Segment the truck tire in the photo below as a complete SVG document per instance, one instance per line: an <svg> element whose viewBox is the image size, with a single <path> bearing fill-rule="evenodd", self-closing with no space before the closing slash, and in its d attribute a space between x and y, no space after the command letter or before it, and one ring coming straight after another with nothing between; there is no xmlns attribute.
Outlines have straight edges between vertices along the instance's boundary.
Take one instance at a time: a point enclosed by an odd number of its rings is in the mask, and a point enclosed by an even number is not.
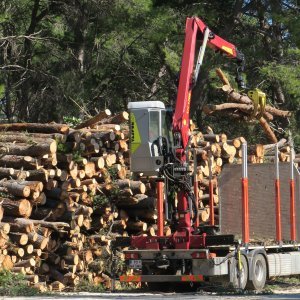
<svg viewBox="0 0 300 300"><path fill-rule="evenodd" d="M246 257L243 255L241 255L241 262L242 268L240 273L241 279L239 282L239 277L238 264L236 259L233 259L231 268L230 269L232 281L232 284L235 289L239 289L244 290L246 287L248 280L248 265Z"/></svg>
<svg viewBox="0 0 300 300"><path fill-rule="evenodd" d="M260 291L264 288L267 276L267 268L266 261L263 255L261 254L257 254L253 257L252 264L252 268L249 270L253 273L251 275L252 280L248 280L247 287L247 289Z"/></svg>

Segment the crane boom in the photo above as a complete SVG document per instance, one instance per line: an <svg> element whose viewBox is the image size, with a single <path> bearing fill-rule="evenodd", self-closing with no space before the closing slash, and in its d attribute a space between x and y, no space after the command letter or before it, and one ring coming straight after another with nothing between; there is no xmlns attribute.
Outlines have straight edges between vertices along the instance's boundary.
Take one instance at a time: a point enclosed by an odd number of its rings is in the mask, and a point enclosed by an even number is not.
<svg viewBox="0 0 300 300"><path fill-rule="evenodd" d="M243 62L243 57L235 46L215 34L197 17L193 17L186 20L185 37L178 91L175 111L170 122L169 112L161 101L151 101L131 102L127 105L130 111L131 161L131 171L136 172L141 172L145 175L156 175L158 180L166 183L168 193L165 193L166 219L172 220L176 227L174 238L179 235L181 242L175 243L177 248L188 249L193 242L190 238L197 226L195 220L198 213L194 193L191 187L191 176L186 154L189 143L190 106L192 90L203 60L206 46L218 51L239 62ZM198 35L202 36L203 42L195 65L196 44ZM159 220L163 219L162 212L159 216ZM200 237L194 235L195 240ZM171 209L169 214L168 203ZM175 199L177 193L177 206ZM161 233L162 224L159 228ZM158 194L163 194L161 190ZM165 197L160 197L161 201Z"/></svg>
<svg viewBox="0 0 300 300"><path fill-rule="evenodd" d="M208 33L207 45L211 48L224 54L230 58L235 58L242 61L242 56L235 46L218 36L208 29L208 27L198 17L194 17L186 19L184 48L182 60L180 76L177 97L175 112L173 118L173 133L179 132L179 141L184 151L188 143L189 135L190 108L191 96L193 85L193 77L195 57L195 53L197 34L201 34L204 36L206 29ZM180 154L184 156L184 152L182 150ZM205 45L204 46L203 52L204 55Z"/></svg>

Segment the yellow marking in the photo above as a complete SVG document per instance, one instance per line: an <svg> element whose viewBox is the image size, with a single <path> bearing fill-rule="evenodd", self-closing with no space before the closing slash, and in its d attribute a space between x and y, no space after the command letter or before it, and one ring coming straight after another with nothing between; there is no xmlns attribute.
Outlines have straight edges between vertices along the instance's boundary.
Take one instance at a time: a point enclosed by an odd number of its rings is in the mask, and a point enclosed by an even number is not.
<svg viewBox="0 0 300 300"><path fill-rule="evenodd" d="M187 108L186 107L187 111L187 115L189 115L190 111L190 107L191 97L191 91L189 91L188 95Z"/></svg>
<svg viewBox="0 0 300 300"><path fill-rule="evenodd" d="M223 50L229 54L233 55L233 49L225 46L222 46L222 50Z"/></svg>
<svg viewBox="0 0 300 300"><path fill-rule="evenodd" d="M186 119L183 119L183 125L185 126L187 124Z"/></svg>
<svg viewBox="0 0 300 300"><path fill-rule="evenodd" d="M133 113L130 113L131 131L131 152L132 154L136 152L136 150L140 147L141 143L141 139L137 124L135 117Z"/></svg>

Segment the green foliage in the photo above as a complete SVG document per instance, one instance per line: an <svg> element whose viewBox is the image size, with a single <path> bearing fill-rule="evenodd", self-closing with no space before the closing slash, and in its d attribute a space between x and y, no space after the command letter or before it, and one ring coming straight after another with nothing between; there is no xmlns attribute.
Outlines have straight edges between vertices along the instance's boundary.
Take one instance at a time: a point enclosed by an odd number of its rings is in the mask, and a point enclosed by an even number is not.
<svg viewBox="0 0 300 300"><path fill-rule="evenodd" d="M93 207L94 209L98 207L104 207L110 203L108 198L104 195L102 195L98 194L93 197Z"/></svg>
<svg viewBox="0 0 300 300"><path fill-rule="evenodd" d="M5 85L4 84L0 84L0 97L1 99L4 95L5 91Z"/></svg>
<svg viewBox="0 0 300 300"><path fill-rule="evenodd" d="M70 148L67 144L59 142L57 144L57 152L60 153L64 154L69 153L70 153Z"/></svg>
<svg viewBox="0 0 300 300"><path fill-rule="evenodd" d="M73 157L73 161L78 162L76 163L83 162L81 161L85 158L82 157L82 152L78 150L72 152Z"/></svg>
<svg viewBox="0 0 300 300"><path fill-rule="evenodd" d="M9 271L0 271L0 295L3 296L11 296L9 297L18 296L34 296L38 294L37 290L31 287L27 286L26 281L24 276L20 274L16 274Z"/></svg>
<svg viewBox="0 0 300 300"><path fill-rule="evenodd" d="M249 87L254 88L258 86L267 93L269 104L297 112L300 106L299 77L300 70L299 61L300 30L299 5L296 1L233 1L217 1L159 0L40 1L37 13L34 9L33 0L3 0L0 5L0 33L1 37L0 54L0 68L6 72L0 73L1 116L7 120L39 122L44 121L66 122L72 126L76 125L86 113L93 114L108 107L113 113L126 109L128 101L159 100L174 106L177 92L177 80L180 69L183 46L185 22L186 17L196 15L202 18L212 31L236 45L246 56L245 78ZM203 65L200 72L198 87L193 92L192 111L200 129L207 123L214 124L214 131L234 132L230 127L235 126L248 140L260 142L265 136L255 123L236 123L221 116L211 118L203 115L201 108L205 102L218 103L227 100L215 89L220 86L219 80L213 75L215 67L222 67L234 86L235 65L227 60L207 49ZM289 128L295 133L299 132L300 122L291 119ZM275 127L288 129L289 123L280 119L274 123ZM284 103L279 101L278 90L282 90L285 97ZM65 153L70 150L59 144L59 151Z"/></svg>
<svg viewBox="0 0 300 300"><path fill-rule="evenodd" d="M72 127L74 127L82 122L82 120L81 119L74 116L64 116L63 118L63 122Z"/></svg>
<svg viewBox="0 0 300 300"><path fill-rule="evenodd" d="M117 186L115 186L111 189L110 194L112 199L113 199L117 198L120 192L120 188Z"/></svg>
<svg viewBox="0 0 300 300"><path fill-rule="evenodd" d="M104 285L100 284L97 285L92 283L85 279L81 279L75 289L76 292L82 292L97 293L101 293L106 291Z"/></svg>
<svg viewBox="0 0 300 300"><path fill-rule="evenodd" d="M108 171L112 180L113 181L117 179L117 173L118 173L116 168L112 167L107 168Z"/></svg>

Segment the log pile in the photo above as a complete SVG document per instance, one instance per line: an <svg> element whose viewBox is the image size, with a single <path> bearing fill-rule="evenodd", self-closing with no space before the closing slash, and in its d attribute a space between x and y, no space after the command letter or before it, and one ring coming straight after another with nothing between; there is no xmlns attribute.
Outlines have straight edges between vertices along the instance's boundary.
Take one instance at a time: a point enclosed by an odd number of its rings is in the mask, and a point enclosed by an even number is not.
<svg viewBox="0 0 300 300"><path fill-rule="evenodd" d="M117 236L142 235L155 236L157 229L155 179L141 176L137 181L131 179L129 162L127 112L112 116L109 110L105 110L94 117L73 128L63 124L38 124L30 123L0 124L0 267L24 274L29 284L36 286L40 290L61 290L67 287L74 287L84 278L96 284L102 283L110 287L111 241ZM225 163L239 163L241 159L241 145L245 141L242 137L230 139L224 134L215 134L210 127L205 134L198 131L191 122L191 132L193 130L192 149L190 156L191 164L196 163L197 177L199 188L199 219L202 224L209 222L210 210L208 206L209 194L209 178L211 174L214 188L213 195L215 207L215 220L218 224L218 199L217 178ZM267 152L272 153L274 145L257 145L250 147L250 163L262 163ZM281 160L289 160L289 149L285 140L281 140ZM173 225L165 222L164 235L171 235ZM118 252L119 260L123 259L122 254Z"/></svg>
<svg viewBox="0 0 300 300"><path fill-rule="evenodd" d="M41 290L60 290L77 285L81 277L96 283L104 282L108 287L111 281L104 272L109 268L106 264L111 254L110 243L115 236L122 234L126 235L127 219L114 220L118 217L118 212L109 197L121 190L123 195L144 195L145 187L143 183L126 179L128 175L128 159L127 126L122 131L120 124L128 121L128 112L112 116L108 109L73 129L63 124L0 124L0 133L0 264L1 268L24 274L27 281ZM139 222L128 222L128 228L134 230L140 226Z"/></svg>

